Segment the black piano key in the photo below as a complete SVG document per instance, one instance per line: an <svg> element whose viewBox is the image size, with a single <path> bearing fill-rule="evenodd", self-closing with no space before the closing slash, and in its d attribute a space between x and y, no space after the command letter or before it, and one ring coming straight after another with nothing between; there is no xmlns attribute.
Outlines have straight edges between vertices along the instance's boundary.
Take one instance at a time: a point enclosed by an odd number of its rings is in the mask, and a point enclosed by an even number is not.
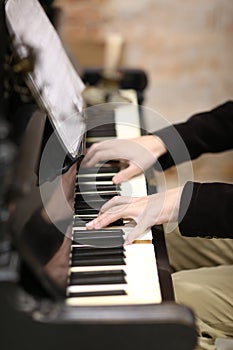
<svg viewBox="0 0 233 350"><path fill-rule="evenodd" d="M97 195L99 191L104 191L108 193L108 191L115 191L118 193L119 190L120 192L120 186L112 184L107 185L107 184L102 185L97 183L98 184L88 184L84 183L86 184L80 184L76 185L75 192L79 194L80 193L90 192L97 193Z"/></svg>
<svg viewBox="0 0 233 350"><path fill-rule="evenodd" d="M72 267L77 266L106 266L121 265L125 265L125 261L123 257L117 257L114 255L110 255L108 256L102 256L98 257L98 256L91 258L89 257L85 259L77 259L77 257L72 257L71 260L71 265Z"/></svg>
<svg viewBox="0 0 233 350"><path fill-rule="evenodd" d="M123 239L124 232L120 229L116 229L110 230L112 229L94 230L75 230L74 228L73 235L73 241L78 243L80 244L93 246L100 247L115 247L122 246L124 243L124 237Z"/></svg>
<svg viewBox="0 0 233 350"><path fill-rule="evenodd" d="M114 191L113 193L109 193L105 192L106 193L102 193L96 194L98 193L92 193L88 194L88 193L82 195L81 193L76 194L75 199L76 202L80 200L81 201L85 200L85 201L89 202L104 199L104 200L108 200L115 196L119 195L119 193Z"/></svg>
<svg viewBox="0 0 233 350"><path fill-rule="evenodd" d="M88 182L93 182L108 181L112 181L112 177L117 173L109 173L112 175L104 174L100 175L100 176L86 174L89 176L79 175L77 177L77 183Z"/></svg>
<svg viewBox="0 0 233 350"><path fill-rule="evenodd" d="M87 261L85 260L94 261L100 259L109 259L116 258L116 260L119 259L121 260L125 258L125 255L123 251L121 252L115 253L117 252L112 253L110 252L105 252L103 255L102 253L96 254L98 253L94 254L90 253L89 255L87 254L84 255L75 253L71 255L72 262L73 261ZM106 250L108 251L108 249L104 249Z"/></svg>
<svg viewBox="0 0 233 350"><path fill-rule="evenodd" d="M97 255L119 254L123 255L125 258L124 252L125 250L123 246L121 247L116 247L105 249L107 248L99 248L87 247L85 246L79 247L76 246L72 248L72 255L78 255L82 256Z"/></svg>
<svg viewBox="0 0 233 350"><path fill-rule="evenodd" d="M74 221L73 222L74 229L76 227L83 227L89 222L97 218L98 214L93 214L95 213L86 216L85 213L83 216L78 210L74 212L76 216ZM119 219L109 224L107 227L119 227L124 226L125 223L124 223L123 219Z"/></svg>
<svg viewBox="0 0 233 350"><path fill-rule="evenodd" d="M110 137L116 137L116 133L115 124L107 124L98 126L92 128L87 131L87 138L94 137L105 137L103 138Z"/></svg>
<svg viewBox="0 0 233 350"><path fill-rule="evenodd" d="M97 209L90 208L86 208L82 209L78 208L76 209L75 207L75 214L77 214L78 216L78 214L82 215L95 214L97 215L99 212L99 210Z"/></svg>
<svg viewBox="0 0 233 350"><path fill-rule="evenodd" d="M105 115L106 114L101 114L99 115L94 116L96 117L87 118L87 134L93 130L97 129L98 130L103 130L103 129L112 131L110 130L115 130L115 126L114 115L109 115L111 114Z"/></svg>
<svg viewBox="0 0 233 350"><path fill-rule="evenodd" d="M77 242L75 243L85 245L96 247L101 247L105 248L116 247L122 246L124 243L124 239L120 237L114 237L106 238L108 237L103 238L93 237L89 238L85 237L80 237L82 238L78 238L73 242Z"/></svg>
<svg viewBox="0 0 233 350"><path fill-rule="evenodd" d="M116 166L113 167L109 165L102 166L98 168L99 167L85 168L79 168L77 172L77 175L88 174L102 174L115 173L119 172L119 167L118 167L115 165L119 163L114 162L114 165Z"/></svg>
<svg viewBox="0 0 233 350"><path fill-rule="evenodd" d="M75 219L73 226L78 228L81 227L85 227L85 226L87 222L83 220L77 219Z"/></svg>
<svg viewBox="0 0 233 350"><path fill-rule="evenodd" d="M75 198L75 208L78 209L88 209L86 208L92 209L96 209L98 210L108 201L100 198L96 200L89 201L87 202L83 200L78 200L78 198Z"/></svg>
<svg viewBox="0 0 233 350"><path fill-rule="evenodd" d="M91 214L87 215L77 214L76 218L78 218L78 220L81 220L85 222L86 223L90 221L95 219L95 217L96 219L98 215L96 214Z"/></svg>
<svg viewBox="0 0 233 350"><path fill-rule="evenodd" d="M71 255L71 258L78 261L81 261L89 259L91 262L91 260L102 259L111 259L115 257L116 259L121 258L119 259L124 259L125 257L125 255L123 251L117 253L115 252L111 253L109 250L111 249L104 249L108 252L104 252L104 254L103 255L100 251L98 255L97 251L96 254L91 254L93 253L82 255L84 254L79 254L75 253Z"/></svg>
<svg viewBox="0 0 233 350"><path fill-rule="evenodd" d="M90 221L95 219L96 217L97 219L97 214L87 215L89 216L81 215L77 214L75 218L74 225L73 225L75 229L76 224L77 225L81 226L80 225L79 222L82 221L83 221L84 225Z"/></svg>
<svg viewBox="0 0 233 350"><path fill-rule="evenodd" d="M93 220L95 218L90 216L91 217L75 217L73 223L73 227L85 227L86 223L87 223ZM124 226L124 222L123 219L119 219L115 221L111 223L110 223L108 227L119 227Z"/></svg>
<svg viewBox="0 0 233 350"><path fill-rule="evenodd" d="M69 281L69 285L88 285L109 284L124 284L126 283L124 270L108 270L106 271L97 271L79 272L71 273Z"/></svg>
<svg viewBox="0 0 233 350"><path fill-rule="evenodd" d="M92 107L86 109L85 114L87 120L87 124L90 125L91 125L97 121L98 119L106 124L107 123L115 123L115 111L112 107L111 109L107 108L105 108L109 106L105 105L99 105L98 108Z"/></svg>
<svg viewBox="0 0 233 350"><path fill-rule="evenodd" d="M116 296L125 295L127 294L125 290L121 289L123 290L116 290L102 291L84 292L70 292L68 295L68 297L90 297L107 296Z"/></svg>
<svg viewBox="0 0 233 350"><path fill-rule="evenodd" d="M73 237L80 237L84 236L95 237L95 236L102 237L123 237L124 235L124 233L122 229L105 229L93 230L76 230L74 229L73 233Z"/></svg>

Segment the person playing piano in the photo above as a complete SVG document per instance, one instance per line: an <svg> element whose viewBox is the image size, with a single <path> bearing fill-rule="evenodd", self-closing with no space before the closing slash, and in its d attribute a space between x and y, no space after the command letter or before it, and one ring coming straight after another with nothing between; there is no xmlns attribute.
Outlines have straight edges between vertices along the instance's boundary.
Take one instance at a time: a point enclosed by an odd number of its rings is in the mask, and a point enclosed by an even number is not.
<svg viewBox="0 0 233 350"><path fill-rule="evenodd" d="M102 207L97 218L87 224L87 229L99 229L106 226L120 218L133 219L137 224L127 238L126 243L130 243L144 232L149 226L171 222L178 222L178 229L166 236L169 256L174 271L173 278L176 300L191 307L196 314L198 320L200 349L215 349L215 339L220 338L233 337L233 257L232 253L233 245L233 219L232 215L233 191L233 185L224 183L201 183L188 181L183 187L170 189L164 192L140 198L120 197L114 197ZM162 168L164 170L174 165L172 154L180 151L179 142L174 142L174 129L181 137L189 152L190 158L194 159L207 152L215 153L233 149L233 101L228 101L212 110L194 115L185 122L159 130L153 135L144 136L131 140L113 140L100 142L91 146L84 159L83 166L89 168L101 161L116 158L128 160L128 167L122 170L113 177L113 182L117 184L123 182L153 166L158 170ZM180 163L188 160L181 151L178 161ZM137 152L136 147L142 151Z"/></svg>

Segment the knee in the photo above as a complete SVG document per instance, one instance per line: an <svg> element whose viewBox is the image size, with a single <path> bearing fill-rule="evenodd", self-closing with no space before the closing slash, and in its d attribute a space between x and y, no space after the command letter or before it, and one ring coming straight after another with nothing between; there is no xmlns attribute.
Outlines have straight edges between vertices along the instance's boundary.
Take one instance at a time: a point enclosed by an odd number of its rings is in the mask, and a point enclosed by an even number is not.
<svg viewBox="0 0 233 350"><path fill-rule="evenodd" d="M199 318L205 317L206 312L204 310L208 308L209 298L211 292L209 289L208 283L203 281L201 283L198 279L195 273L195 270L191 270L187 271L182 271L172 274L175 296L176 302L185 305L189 306Z"/></svg>

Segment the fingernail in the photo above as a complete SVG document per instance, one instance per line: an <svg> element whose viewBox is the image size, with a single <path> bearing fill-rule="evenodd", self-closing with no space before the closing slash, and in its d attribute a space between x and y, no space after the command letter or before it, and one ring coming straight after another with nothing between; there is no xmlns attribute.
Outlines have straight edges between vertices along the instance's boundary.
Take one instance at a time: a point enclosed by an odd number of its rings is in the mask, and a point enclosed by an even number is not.
<svg viewBox="0 0 233 350"><path fill-rule="evenodd" d="M94 227L93 222L94 221L89 221L91 222L86 223L86 226L88 229L92 229Z"/></svg>
<svg viewBox="0 0 233 350"><path fill-rule="evenodd" d="M115 184L119 184L119 182L118 177L114 176L112 179L113 183Z"/></svg>
<svg viewBox="0 0 233 350"><path fill-rule="evenodd" d="M124 242L124 246L129 245L131 242L126 239Z"/></svg>

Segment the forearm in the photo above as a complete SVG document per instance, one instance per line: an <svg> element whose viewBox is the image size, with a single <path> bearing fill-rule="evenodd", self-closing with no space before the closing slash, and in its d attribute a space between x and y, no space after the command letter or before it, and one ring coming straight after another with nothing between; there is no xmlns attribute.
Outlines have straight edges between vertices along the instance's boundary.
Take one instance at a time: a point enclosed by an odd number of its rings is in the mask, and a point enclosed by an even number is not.
<svg viewBox="0 0 233 350"><path fill-rule="evenodd" d="M173 165L192 159L194 159L204 153L211 152L213 153L227 150L233 148L233 102L230 101L208 112L197 114L192 117L186 122L167 127L155 133L164 143L167 149L167 153L161 156L155 166L157 170L166 169Z"/></svg>
<svg viewBox="0 0 233 350"><path fill-rule="evenodd" d="M196 183L188 182L184 188L181 196L179 214L179 227L180 231L183 236L219 237L226 238L233 238L233 218L232 214L233 210L233 184L213 183Z"/></svg>

